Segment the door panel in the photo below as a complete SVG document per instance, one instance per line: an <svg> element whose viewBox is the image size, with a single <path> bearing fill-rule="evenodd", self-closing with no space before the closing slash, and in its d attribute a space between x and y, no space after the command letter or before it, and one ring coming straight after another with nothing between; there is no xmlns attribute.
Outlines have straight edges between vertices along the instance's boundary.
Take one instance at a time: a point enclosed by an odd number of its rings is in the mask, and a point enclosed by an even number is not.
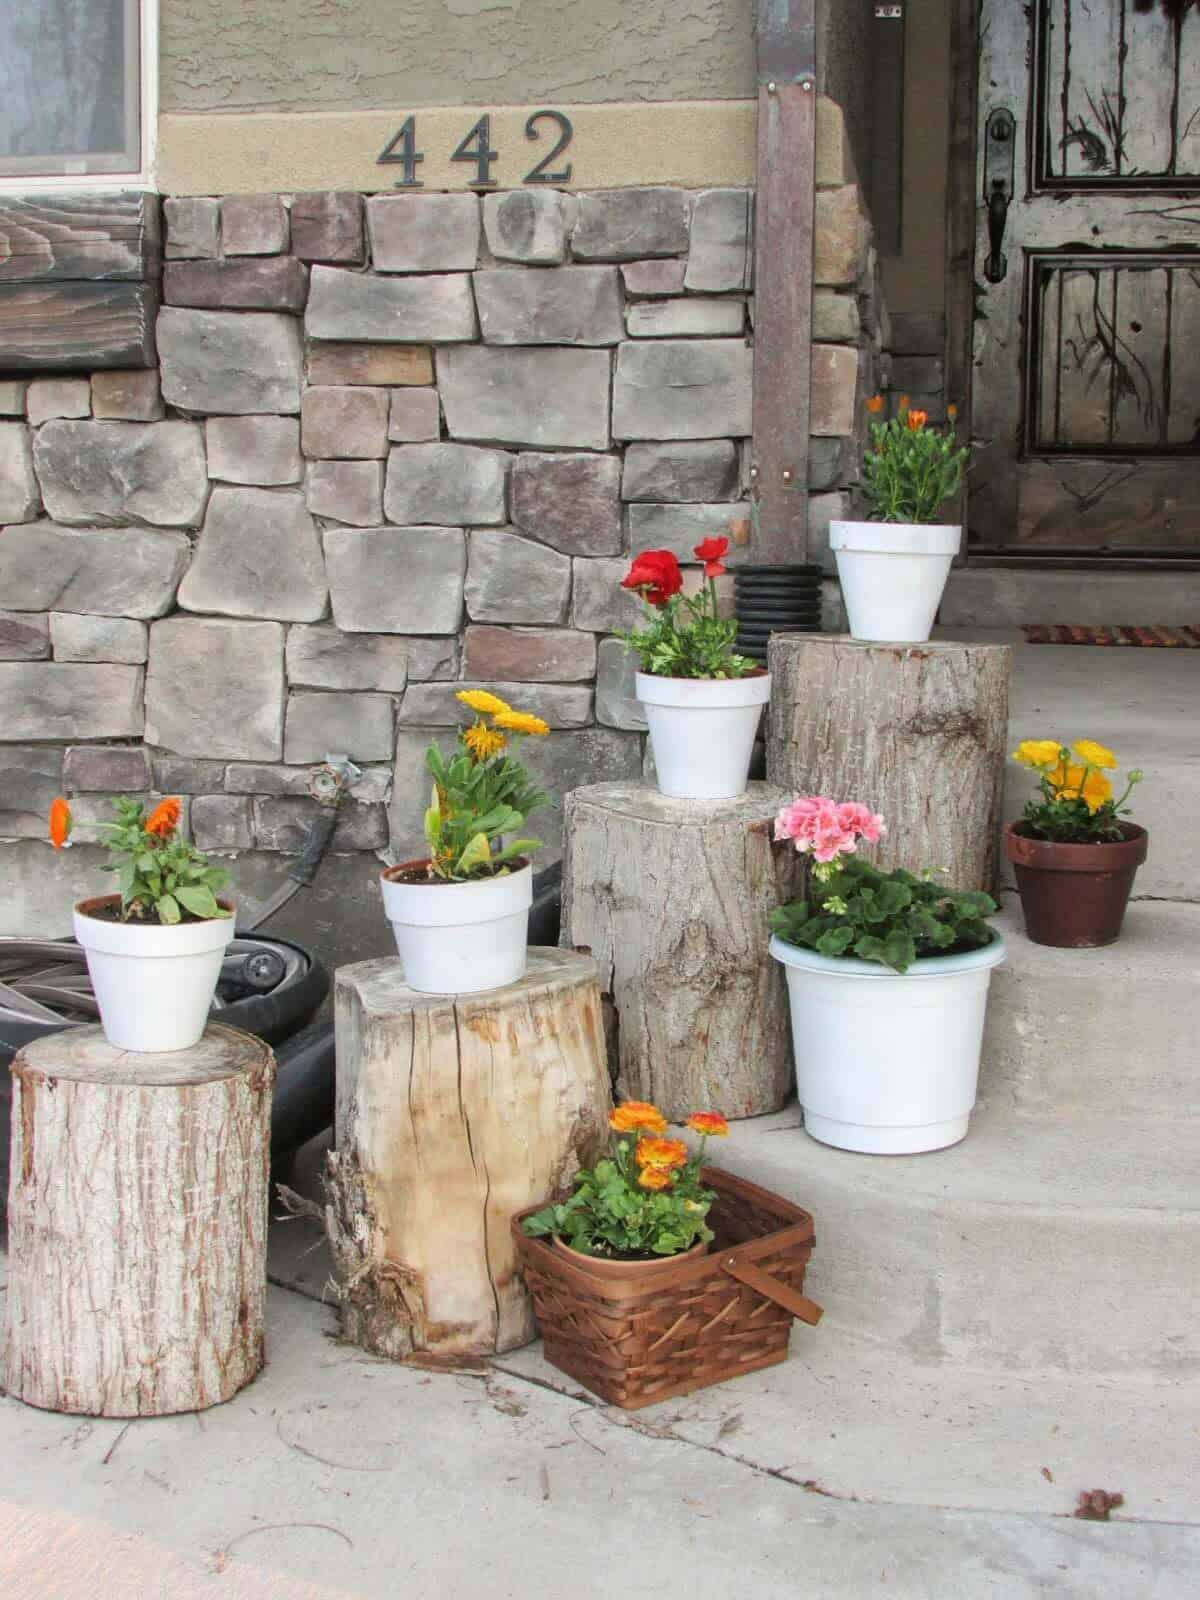
<svg viewBox="0 0 1200 1600"><path fill-rule="evenodd" d="M1200 112L1200 8L1190 0L1039 0L1026 7L1007 0L981 0L978 205L972 430L976 448L971 483L971 546L1034 552L1064 549L1116 554L1200 552ZM999 254L989 233L988 201L997 168L984 169L986 121L1000 109L1016 118L1014 178Z"/></svg>

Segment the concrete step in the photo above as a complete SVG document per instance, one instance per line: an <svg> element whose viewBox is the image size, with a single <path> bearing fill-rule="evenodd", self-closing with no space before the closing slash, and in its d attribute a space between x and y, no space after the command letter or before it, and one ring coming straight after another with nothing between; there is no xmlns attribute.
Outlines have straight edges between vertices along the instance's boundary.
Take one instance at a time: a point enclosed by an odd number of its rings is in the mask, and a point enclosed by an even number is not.
<svg viewBox="0 0 1200 1600"><path fill-rule="evenodd" d="M1196 1039L1200 1028L1200 904L1143 901L1131 904L1119 943L1096 950L1059 950L1032 944L1026 936L1018 903L1013 895L998 920L1008 947L1008 960L993 972L980 1081L981 1097L1029 1115L1064 1114L1131 1116L1147 1125L1175 1121L1197 1098Z"/></svg>
<svg viewBox="0 0 1200 1600"><path fill-rule="evenodd" d="M938 616L943 627L979 626L998 629L1028 623L1096 625L1200 625L1200 572L1176 570L1105 571L1094 568L1073 571L1044 568L964 568L952 571Z"/></svg>

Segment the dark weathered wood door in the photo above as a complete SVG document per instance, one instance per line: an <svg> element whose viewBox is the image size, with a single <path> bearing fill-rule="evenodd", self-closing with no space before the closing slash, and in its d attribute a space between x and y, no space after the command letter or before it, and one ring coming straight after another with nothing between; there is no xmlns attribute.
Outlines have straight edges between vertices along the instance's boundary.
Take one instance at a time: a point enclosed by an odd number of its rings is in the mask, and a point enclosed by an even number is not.
<svg viewBox="0 0 1200 1600"><path fill-rule="evenodd" d="M981 0L974 348L972 432L976 445L969 514L972 547L1021 553L1200 554L1200 0Z"/></svg>

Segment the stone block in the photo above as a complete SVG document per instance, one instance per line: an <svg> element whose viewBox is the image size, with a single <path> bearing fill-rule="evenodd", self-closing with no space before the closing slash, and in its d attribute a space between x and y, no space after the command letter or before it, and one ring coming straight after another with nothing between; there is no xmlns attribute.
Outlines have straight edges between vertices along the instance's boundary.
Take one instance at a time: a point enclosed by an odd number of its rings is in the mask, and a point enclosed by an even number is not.
<svg viewBox="0 0 1200 1600"><path fill-rule="evenodd" d="M568 555L614 555L622 549L620 490L621 463L617 457L591 454L528 452L517 457L512 470L512 522L522 532Z"/></svg>
<svg viewBox="0 0 1200 1600"><path fill-rule="evenodd" d="M596 673L596 643L594 634L568 629L472 625L467 628L464 641L463 670L466 679L487 683L506 681L525 683L575 682L592 679Z"/></svg>
<svg viewBox="0 0 1200 1600"><path fill-rule="evenodd" d="M178 603L182 609L230 616L312 622L324 616L328 594L319 535L300 491L219 485L214 489L192 563L179 588Z"/></svg>
<svg viewBox="0 0 1200 1600"><path fill-rule="evenodd" d="M867 226L861 212L857 185L847 184L840 188L819 190L815 196L813 259L814 284L838 286L857 284L863 268L868 236Z"/></svg>
<svg viewBox="0 0 1200 1600"><path fill-rule="evenodd" d="M598 559L578 558L574 561L572 623L573 628L599 633L609 633L639 627L646 617L641 602L635 594L619 586L629 569L629 559Z"/></svg>
<svg viewBox="0 0 1200 1600"><path fill-rule="evenodd" d="M94 373L91 378L91 406L93 415L98 419L124 421L151 422L161 420L165 415L158 368L105 371Z"/></svg>
<svg viewBox="0 0 1200 1600"><path fill-rule="evenodd" d="M750 556L751 510L749 502L727 502L712 504L690 503L682 504L633 503L629 507L630 550L633 555L652 549L670 549L681 563L695 564L694 546L710 537L730 539L730 548L722 560L732 567Z"/></svg>
<svg viewBox="0 0 1200 1600"><path fill-rule="evenodd" d="M588 726L593 722L593 695L591 686L554 684L505 683L489 679L485 682L437 683L410 685L400 708L398 722L400 726L461 727L471 720L471 713L455 698L459 691L472 688L486 688L519 710L531 712L541 717L553 728L570 728Z"/></svg>
<svg viewBox="0 0 1200 1600"><path fill-rule="evenodd" d="M630 188L578 195L578 217L572 235L572 253L580 259L624 261L681 254L688 249L689 196L684 190L668 187L650 187L638 189Z"/></svg>
<svg viewBox="0 0 1200 1600"><path fill-rule="evenodd" d="M437 637L414 636L403 639L408 651L408 673L410 681L429 681L456 678L459 672L459 640L455 637Z"/></svg>
<svg viewBox="0 0 1200 1600"><path fill-rule="evenodd" d="M203 514L209 491L202 430L194 422L166 421L148 424L57 420L45 424L35 436L34 461L47 512L53 519L70 524L119 524L133 519L163 526L196 526Z"/></svg>
<svg viewBox="0 0 1200 1600"><path fill-rule="evenodd" d="M448 430L453 438L544 447L606 449L609 444L610 355L603 349L510 349L498 347L449 348L439 359L439 384Z"/></svg>
<svg viewBox="0 0 1200 1600"><path fill-rule="evenodd" d="M226 765L220 761L156 755L153 760L154 782L158 791L165 794L196 795L222 789L225 785Z"/></svg>
<svg viewBox="0 0 1200 1600"><path fill-rule="evenodd" d="M613 392L613 432L617 439L704 439L750 435L752 403L752 350L741 340L656 340L629 342L619 345Z"/></svg>
<svg viewBox="0 0 1200 1600"><path fill-rule="evenodd" d="M301 443L304 454L310 458L381 459L388 453L387 435L389 395L386 389L348 386L330 387L306 388L301 403Z"/></svg>
<svg viewBox="0 0 1200 1600"><path fill-rule="evenodd" d="M46 616L36 613L0 611L0 660L33 660L48 659L51 653L48 620Z"/></svg>
<svg viewBox="0 0 1200 1600"><path fill-rule="evenodd" d="M738 450L730 439L705 440L630 444L624 454L621 496L627 501L680 502L713 502L733 498L738 490Z"/></svg>
<svg viewBox="0 0 1200 1600"><path fill-rule="evenodd" d="M307 297L308 268L291 256L266 256L261 258L224 259L212 261L166 262L163 275L163 298L167 305L224 310L302 312Z"/></svg>
<svg viewBox="0 0 1200 1600"><path fill-rule="evenodd" d="M469 273L431 274L394 278L361 274L323 266L313 268L305 325L309 338L374 343L449 343L473 340L478 332Z"/></svg>
<svg viewBox="0 0 1200 1600"><path fill-rule="evenodd" d="M555 624L565 621L571 588L571 559L506 529L484 530L471 533L465 593L467 612L472 621Z"/></svg>
<svg viewBox="0 0 1200 1600"><path fill-rule="evenodd" d="M685 283L688 290L716 292L751 288L753 281L754 253L754 195L752 190L727 188L702 191L694 196Z"/></svg>
<svg viewBox="0 0 1200 1600"><path fill-rule="evenodd" d="M890 371L890 385L892 389L914 395L941 394L944 389L944 363L941 356L892 354Z"/></svg>
<svg viewBox="0 0 1200 1600"><path fill-rule="evenodd" d="M851 435L855 432L858 367L858 352L854 347L833 345L813 344L811 353L810 433L817 436Z"/></svg>
<svg viewBox="0 0 1200 1600"><path fill-rule="evenodd" d="M141 744L124 746L110 745L83 745L67 747L62 760L62 788L66 793L91 792L132 795L144 793L152 787L151 762L145 747ZM163 793L176 792L168 789Z"/></svg>
<svg viewBox="0 0 1200 1600"><path fill-rule="evenodd" d="M854 166L842 108L835 100L823 95L817 100L815 139L815 181L818 188L831 188L850 184L855 181Z"/></svg>
<svg viewBox="0 0 1200 1600"><path fill-rule="evenodd" d="M620 267L626 293L630 295L647 296L679 295L683 292L686 272L686 260L661 258L627 263Z"/></svg>
<svg viewBox="0 0 1200 1600"><path fill-rule="evenodd" d="M301 339L297 320L288 314L261 312L235 313L164 306L158 317L157 332L163 398L170 404L194 412L242 415L272 413L293 414L299 412L302 369Z"/></svg>
<svg viewBox="0 0 1200 1600"><path fill-rule="evenodd" d="M595 346L616 344L623 338L622 297L615 266L565 266L555 270L532 271L522 267L481 270L473 278L482 336L486 343L501 345L572 345Z"/></svg>
<svg viewBox="0 0 1200 1600"><path fill-rule="evenodd" d="M30 424L36 427L51 419L64 418L87 418L91 413L91 400L90 385L87 378L41 378L29 382L26 398L26 412Z"/></svg>
<svg viewBox="0 0 1200 1600"><path fill-rule="evenodd" d="M855 469L854 452L851 448L853 441L845 437L810 437L808 461L808 484L810 491L821 491L830 489L841 483L851 481Z"/></svg>
<svg viewBox="0 0 1200 1600"><path fill-rule="evenodd" d="M810 495L808 517L808 561L821 564L826 572L832 575L836 573L836 558L829 545L829 527L831 520L845 518L849 513L848 497L840 493L823 493Z"/></svg>
<svg viewBox="0 0 1200 1600"><path fill-rule="evenodd" d="M568 235L576 220L579 205L575 196L551 189L520 189L484 195L482 204L484 228L489 251L498 259L541 265L559 264L565 260Z"/></svg>
<svg viewBox="0 0 1200 1600"><path fill-rule="evenodd" d="M395 635L346 634L333 626L296 626L289 630L286 651L286 669L289 686L336 690L404 693L408 679L409 641Z"/></svg>
<svg viewBox="0 0 1200 1600"><path fill-rule="evenodd" d="M0 835L46 838L48 809L54 798L64 791L63 751L53 746L0 743Z"/></svg>
<svg viewBox="0 0 1200 1600"><path fill-rule="evenodd" d="M168 198L163 202L166 228L165 255L167 259L216 257L219 249L219 202L215 199L203 197Z"/></svg>
<svg viewBox="0 0 1200 1600"><path fill-rule="evenodd" d="M0 417L24 417L26 413L26 398L29 381L22 379L0 379Z"/></svg>
<svg viewBox="0 0 1200 1600"><path fill-rule="evenodd" d="M179 755L212 759L278 761L282 755L284 706L284 628L277 622L228 620L176 616L159 621L152 627L146 688L146 742ZM133 671L128 668L95 668L91 671Z"/></svg>
<svg viewBox="0 0 1200 1600"><path fill-rule="evenodd" d="M143 673L141 668L123 665L0 661L0 725L7 741L40 740L111 739L141 736L143 729Z"/></svg>
<svg viewBox="0 0 1200 1600"><path fill-rule="evenodd" d="M186 536L177 532L139 528L74 528L44 522L7 529L0 539L0 592L11 609L34 611L58 610L148 619L164 614L174 602L176 586L187 565L190 548Z"/></svg>
<svg viewBox="0 0 1200 1600"><path fill-rule="evenodd" d="M461 619L466 561L466 537L461 529L419 526L357 530L328 529L324 541L334 620L341 630L357 633L456 633Z"/></svg>
<svg viewBox="0 0 1200 1600"><path fill-rule="evenodd" d="M310 462L305 484L306 503L311 514L353 526L376 526L383 520L383 463L379 461L326 461Z"/></svg>
<svg viewBox="0 0 1200 1600"><path fill-rule="evenodd" d="M818 289L814 292L812 310L812 335L814 339L837 343L856 343L861 335L861 321L856 297L852 294L840 293L826 289Z"/></svg>
<svg viewBox="0 0 1200 1600"><path fill-rule="evenodd" d="M32 447L29 431L22 422L1 422L0 427L0 524L17 524L32 521L40 512L41 500L34 469Z"/></svg>
<svg viewBox="0 0 1200 1600"><path fill-rule="evenodd" d="M379 272L453 272L473 269L477 265L481 230L479 197L473 193L429 193L425 194L387 194L370 197L365 204L373 270Z"/></svg>
<svg viewBox="0 0 1200 1600"><path fill-rule="evenodd" d="M437 391L431 388L392 389L390 401L388 432L389 441L404 443L434 441L440 438L440 409Z"/></svg>
<svg viewBox="0 0 1200 1600"><path fill-rule="evenodd" d="M895 312L891 314L891 338L888 346L894 354L944 357L946 341L945 318L941 313Z"/></svg>
<svg viewBox="0 0 1200 1600"><path fill-rule="evenodd" d="M631 337L656 338L735 335L743 333L745 322L745 303L739 298L708 297L696 296L683 298L640 301L629 306L626 313L627 331Z"/></svg>
<svg viewBox="0 0 1200 1600"><path fill-rule="evenodd" d="M290 230L287 210L278 194L227 195L221 202L221 242L225 256L268 256L287 252Z"/></svg>
<svg viewBox="0 0 1200 1600"><path fill-rule="evenodd" d="M308 382L313 385L361 385L376 386L431 385L434 380L431 348L422 345L328 342L311 344L308 358Z"/></svg>
<svg viewBox="0 0 1200 1600"><path fill-rule="evenodd" d="M225 788L230 794L308 797L312 765L290 766L271 764L232 764L225 769ZM350 797L361 805L385 803L389 796L391 787L390 750L388 765L365 766L349 790Z"/></svg>
<svg viewBox="0 0 1200 1600"><path fill-rule="evenodd" d="M324 762L330 753L346 754L355 762L391 759L394 711L392 699L382 693L300 692L290 694L287 707L284 741L284 761L289 764L309 764Z"/></svg>
<svg viewBox="0 0 1200 1600"><path fill-rule="evenodd" d="M303 476L303 461L300 450L300 426L296 416L271 416L212 417L204 423L209 478L237 484L273 486L299 483Z"/></svg>
<svg viewBox="0 0 1200 1600"><path fill-rule="evenodd" d="M599 642L595 697L596 720L600 724L628 731L644 732L648 726L644 710L636 695L635 675L638 668L637 658L619 639L609 638Z"/></svg>
<svg viewBox="0 0 1200 1600"><path fill-rule="evenodd" d="M311 262L360 264L366 255L362 197L357 193L348 191L301 192L293 197L290 216L293 253L301 260Z"/></svg>
<svg viewBox="0 0 1200 1600"><path fill-rule="evenodd" d="M62 612L53 612L48 619L55 660L112 662L139 665L146 661L148 648L147 623L133 619Z"/></svg>
<svg viewBox="0 0 1200 1600"><path fill-rule="evenodd" d="M276 798L255 798L253 802L255 841L258 848L294 854L302 849L317 813L317 802L309 798L283 796ZM384 849L388 843L387 813L383 804L347 799L339 808L330 846L333 852Z"/></svg>
<svg viewBox="0 0 1200 1600"><path fill-rule="evenodd" d="M389 453L384 501L387 519L395 524L487 525L504 523L506 515L506 490L510 458L506 452L458 444L442 442L394 446Z"/></svg>
<svg viewBox="0 0 1200 1600"><path fill-rule="evenodd" d="M193 842L201 851L224 851L248 849L254 845L252 802L248 796L219 794L197 796L191 801L189 817Z"/></svg>

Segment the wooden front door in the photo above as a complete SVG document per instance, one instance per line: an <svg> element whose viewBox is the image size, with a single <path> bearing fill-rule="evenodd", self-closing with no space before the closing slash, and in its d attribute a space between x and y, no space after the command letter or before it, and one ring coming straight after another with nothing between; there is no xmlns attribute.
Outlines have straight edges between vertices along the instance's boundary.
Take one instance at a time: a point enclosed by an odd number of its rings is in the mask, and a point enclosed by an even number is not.
<svg viewBox="0 0 1200 1600"><path fill-rule="evenodd" d="M971 548L1021 554L1200 555L1200 0L981 0L972 434L976 444L969 513Z"/></svg>

